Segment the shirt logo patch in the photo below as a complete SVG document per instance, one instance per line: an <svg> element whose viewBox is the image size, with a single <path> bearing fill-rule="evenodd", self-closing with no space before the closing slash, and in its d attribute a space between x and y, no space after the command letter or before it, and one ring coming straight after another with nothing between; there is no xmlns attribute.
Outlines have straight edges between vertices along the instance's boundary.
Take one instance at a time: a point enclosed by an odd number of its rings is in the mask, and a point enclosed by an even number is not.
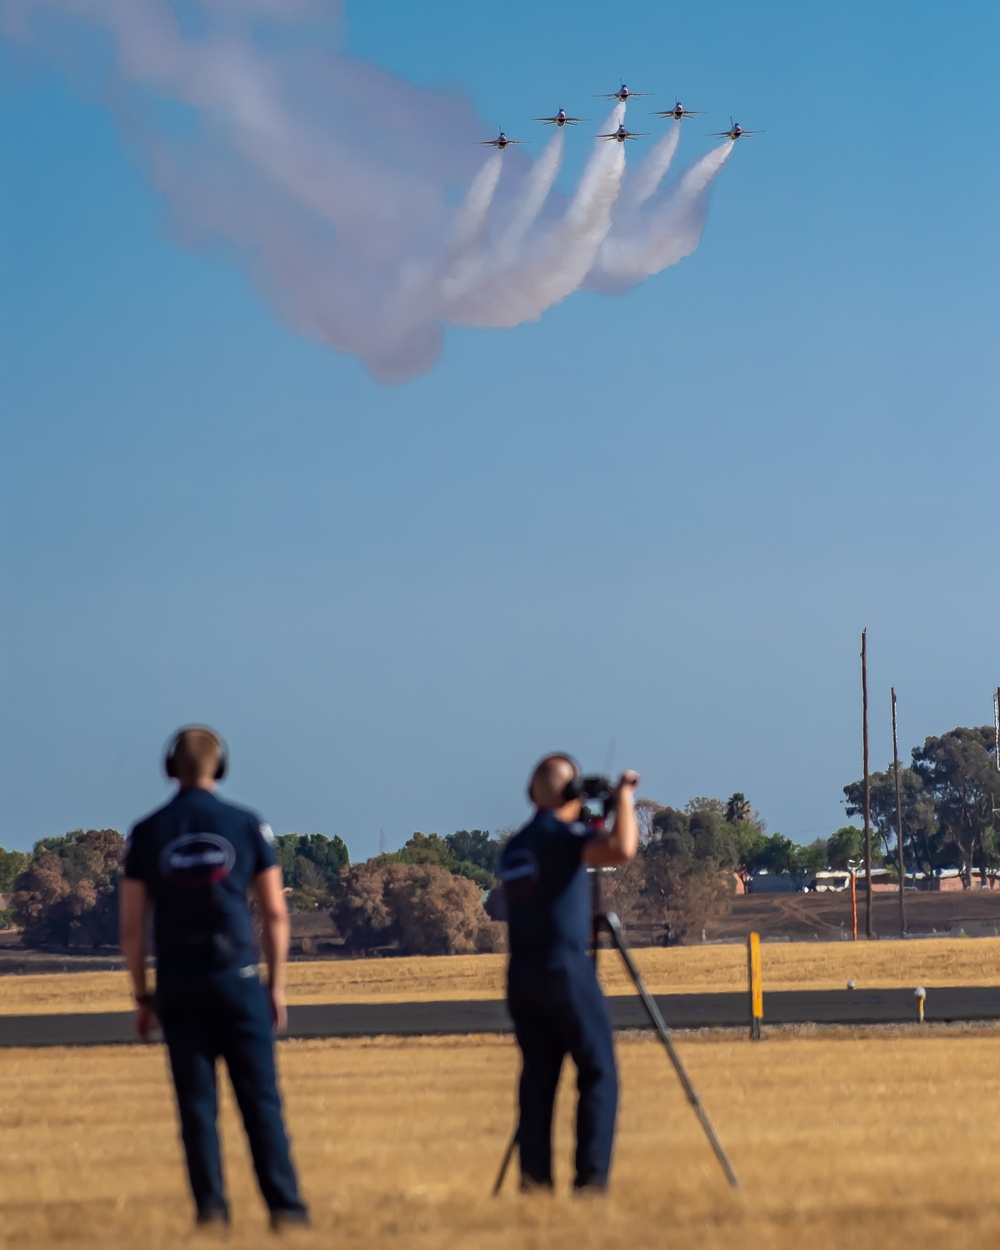
<svg viewBox="0 0 1000 1250"><path fill-rule="evenodd" d="M522 849L510 853L502 859L499 870L500 880L507 898L513 900L527 896L536 888L540 874L540 867L536 855L530 850Z"/></svg>
<svg viewBox="0 0 1000 1250"><path fill-rule="evenodd" d="M226 877L232 869L236 861L236 851L227 839L215 833L193 833L183 835L173 840L164 847L159 857L159 867L162 875L176 884L190 888L196 888L214 884Z"/></svg>

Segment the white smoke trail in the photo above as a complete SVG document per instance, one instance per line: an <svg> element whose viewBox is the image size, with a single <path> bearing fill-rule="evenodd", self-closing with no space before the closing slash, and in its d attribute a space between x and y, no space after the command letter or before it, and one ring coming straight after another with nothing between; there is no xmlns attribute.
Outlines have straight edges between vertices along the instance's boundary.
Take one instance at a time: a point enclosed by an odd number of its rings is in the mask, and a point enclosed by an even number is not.
<svg viewBox="0 0 1000 1250"><path fill-rule="evenodd" d="M539 215L551 191L562 165L565 151L564 130L557 128L527 180L522 201L515 209L510 223L497 240L497 252L509 253L515 250L522 241Z"/></svg>
<svg viewBox="0 0 1000 1250"><path fill-rule="evenodd" d="M488 231L490 209L500 178L503 156L499 151L494 151L472 183L465 201L456 215L454 223L455 249L460 251L482 243Z"/></svg>
<svg viewBox="0 0 1000 1250"><path fill-rule="evenodd" d="M681 130L679 122L673 121L669 125L667 132L654 146L650 154L640 168L631 187L626 194L629 206L641 207L657 190L670 168L679 144Z"/></svg>
<svg viewBox="0 0 1000 1250"><path fill-rule="evenodd" d="M480 280L462 290L448 289L445 312L449 320L484 327L511 327L540 317L542 313L577 289L592 266L600 246L610 228L612 209L619 193L624 169L624 144L596 139L576 193L563 217L503 266L484 267ZM617 105L607 126L608 134L621 124L625 106Z"/></svg>
<svg viewBox="0 0 1000 1250"><path fill-rule="evenodd" d="M727 141L690 167L666 193L664 199L650 203L644 212L630 215L627 228L610 234L603 243L596 261L585 282L587 289L605 292L622 290L678 262L697 248L707 215L707 197L713 181L731 156L735 144Z"/></svg>
<svg viewBox="0 0 1000 1250"><path fill-rule="evenodd" d="M675 122L622 194L627 144L598 140L572 197L555 189L565 150L565 133L560 128L533 166L518 148L477 161L484 128L465 97L418 88L338 51L342 0L165 0L0 0L0 33L64 59L72 49L94 80L94 40L78 37L80 29L100 32L115 51L103 85L146 163L150 178L173 209L174 230L188 245L234 244L262 294L293 328L359 358L376 379L398 383L433 367L447 324L510 326L532 319L582 286L610 291L642 280L695 249L704 224L708 189L735 145L711 153L670 186L657 191L672 162L680 129ZM608 134L621 124L626 109L619 103L604 129Z"/></svg>

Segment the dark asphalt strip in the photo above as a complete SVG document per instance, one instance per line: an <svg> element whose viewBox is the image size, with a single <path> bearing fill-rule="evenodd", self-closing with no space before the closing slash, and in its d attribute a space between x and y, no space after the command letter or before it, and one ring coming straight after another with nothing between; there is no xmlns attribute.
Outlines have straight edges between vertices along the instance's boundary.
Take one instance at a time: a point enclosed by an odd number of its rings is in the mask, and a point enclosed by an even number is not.
<svg viewBox="0 0 1000 1250"><path fill-rule="evenodd" d="M290 1007L288 1036L295 1038L457 1035L510 1032L511 1025L504 1001L328 1004ZM853 991L783 991L764 994L764 1024L829 1024L858 1025L915 1022L918 1008L912 989L871 990L857 989ZM122 1044L135 1042L132 1013L92 1013L82 1014L0 1016L0 1047L19 1047ZM692 995L658 995L656 1000L670 1028L744 1027L749 1019L746 993L716 993ZM1000 987L928 987L925 1010L927 1022L968 1022L1000 1019ZM650 1027L639 997L626 995L609 998L614 1025L619 1030Z"/></svg>

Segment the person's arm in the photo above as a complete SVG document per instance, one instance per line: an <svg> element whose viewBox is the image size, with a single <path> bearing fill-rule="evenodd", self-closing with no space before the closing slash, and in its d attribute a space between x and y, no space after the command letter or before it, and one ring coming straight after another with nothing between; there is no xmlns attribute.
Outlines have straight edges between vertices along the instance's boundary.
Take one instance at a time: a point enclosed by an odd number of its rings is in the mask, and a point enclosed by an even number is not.
<svg viewBox="0 0 1000 1250"><path fill-rule="evenodd" d="M268 990L275 1030L281 1033L287 1025L285 973L290 939L290 925L283 887L281 867L276 865L259 872L254 880L262 927L262 946L268 974Z"/></svg>
<svg viewBox="0 0 1000 1250"><path fill-rule="evenodd" d="M634 807L634 792L640 781L638 773L630 770L623 773L614 792L614 820L611 830L606 834L592 838L587 844L583 853L583 862L590 867L610 866L635 859L639 844L638 828Z"/></svg>
<svg viewBox="0 0 1000 1250"><path fill-rule="evenodd" d="M152 1032L159 1026L147 982L146 959L147 918L149 911L149 896L145 883L140 879L122 878L120 885L120 939L137 1006L136 1021L136 1031L143 1042L148 1042Z"/></svg>

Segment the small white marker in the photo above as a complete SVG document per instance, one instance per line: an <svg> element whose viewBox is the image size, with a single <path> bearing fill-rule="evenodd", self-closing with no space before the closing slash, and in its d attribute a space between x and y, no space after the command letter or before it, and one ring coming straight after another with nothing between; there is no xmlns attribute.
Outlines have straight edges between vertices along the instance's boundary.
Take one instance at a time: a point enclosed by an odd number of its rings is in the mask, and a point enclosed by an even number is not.
<svg viewBox="0 0 1000 1250"><path fill-rule="evenodd" d="M918 1023L924 1023L924 1009L927 992L925 988L921 986L915 989L914 996L917 1000L918 1008Z"/></svg>
<svg viewBox="0 0 1000 1250"><path fill-rule="evenodd" d="M854 990L856 987L856 983L854 979L849 979L847 982L847 990Z"/></svg>

